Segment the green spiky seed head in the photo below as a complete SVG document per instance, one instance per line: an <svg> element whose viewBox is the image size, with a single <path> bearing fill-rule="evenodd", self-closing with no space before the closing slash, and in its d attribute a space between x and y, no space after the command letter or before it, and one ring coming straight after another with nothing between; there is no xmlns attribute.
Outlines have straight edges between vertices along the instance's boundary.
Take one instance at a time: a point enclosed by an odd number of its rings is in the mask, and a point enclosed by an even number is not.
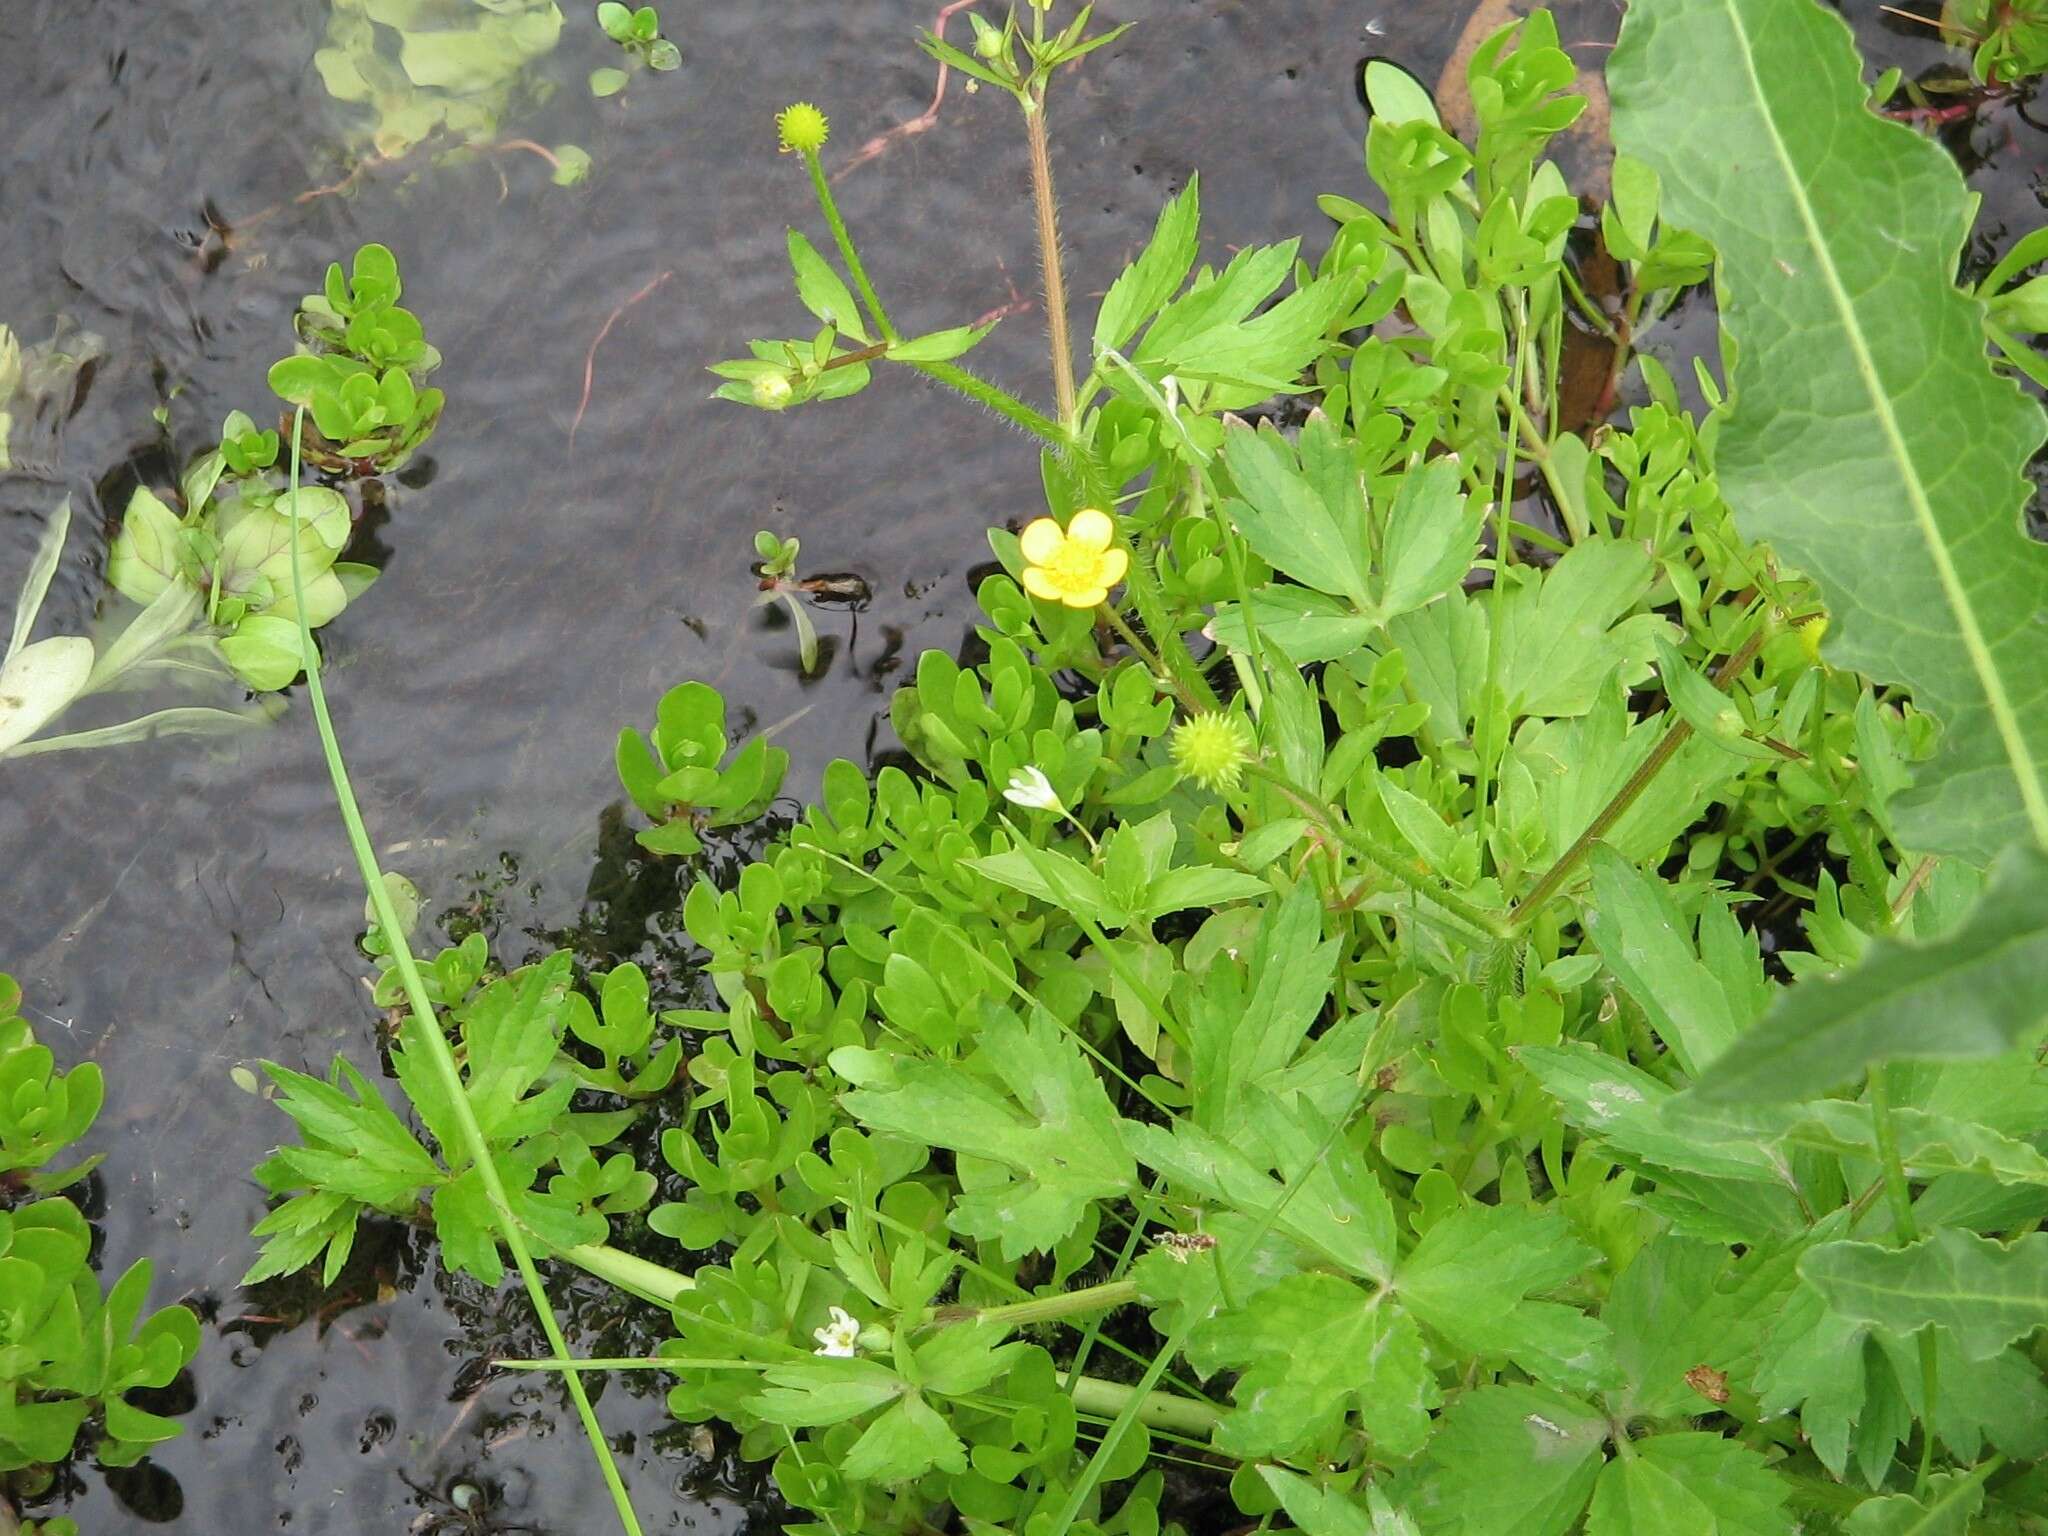
<svg viewBox="0 0 2048 1536"><path fill-rule="evenodd" d="M1244 722L1234 716L1210 712L1196 715L1176 726L1169 739L1169 754L1177 771L1209 790L1220 792L1236 789L1253 755L1254 743Z"/></svg>
<svg viewBox="0 0 2048 1536"><path fill-rule="evenodd" d="M777 113L777 126L781 151L815 155L823 147L829 137L829 124L825 115L810 102L797 102Z"/></svg>

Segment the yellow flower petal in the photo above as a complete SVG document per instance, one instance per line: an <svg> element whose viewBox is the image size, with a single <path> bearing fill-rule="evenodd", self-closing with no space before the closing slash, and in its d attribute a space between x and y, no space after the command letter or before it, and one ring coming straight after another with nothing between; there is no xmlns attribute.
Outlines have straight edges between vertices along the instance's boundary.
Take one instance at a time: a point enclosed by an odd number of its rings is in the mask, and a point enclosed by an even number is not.
<svg viewBox="0 0 2048 1536"><path fill-rule="evenodd" d="M1022 574L1022 584L1027 592L1033 596L1048 602L1058 602L1063 600L1063 593L1045 568L1037 565L1028 565Z"/></svg>
<svg viewBox="0 0 2048 1536"><path fill-rule="evenodd" d="M1084 509L1075 513L1068 526L1066 535L1069 540L1092 552L1106 551L1114 540L1115 528L1113 520L1104 512L1094 509Z"/></svg>
<svg viewBox="0 0 2048 1536"><path fill-rule="evenodd" d="M1024 559L1032 566L1046 565L1055 559L1066 538L1056 521L1049 517L1040 517L1026 526L1019 538L1020 550Z"/></svg>
<svg viewBox="0 0 2048 1536"><path fill-rule="evenodd" d="M1096 586L1085 589L1063 593L1061 599L1067 606L1079 609L1092 608L1104 602L1108 596L1106 587Z"/></svg>
<svg viewBox="0 0 2048 1536"><path fill-rule="evenodd" d="M1125 550L1119 548L1106 551L1097 561L1095 572L1097 578L1107 586L1113 586L1125 577L1129 564L1129 556Z"/></svg>

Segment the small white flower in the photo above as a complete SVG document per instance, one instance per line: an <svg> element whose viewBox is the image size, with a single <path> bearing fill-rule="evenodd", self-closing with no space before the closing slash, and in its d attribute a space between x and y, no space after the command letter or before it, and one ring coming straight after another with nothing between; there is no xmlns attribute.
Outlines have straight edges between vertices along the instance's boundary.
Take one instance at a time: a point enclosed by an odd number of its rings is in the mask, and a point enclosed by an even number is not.
<svg viewBox="0 0 2048 1536"><path fill-rule="evenodd" d="M854 1358L858 1353L857 1342L861 1329L860 1322L837 1305L830 1308L831 1320L829 1324L814 1331L814 1336L820 1343L814 1355L839 1358Z"/></svg>
<svg viewBox="0 0 2048 1536"><path fill-rule="evenodd" d="M1012 775L1003 793L1005 798L1012 803L1028 809L1058 812L1063 811L1063 804L1044 773L1035 766L1027 766Z"/></svg>

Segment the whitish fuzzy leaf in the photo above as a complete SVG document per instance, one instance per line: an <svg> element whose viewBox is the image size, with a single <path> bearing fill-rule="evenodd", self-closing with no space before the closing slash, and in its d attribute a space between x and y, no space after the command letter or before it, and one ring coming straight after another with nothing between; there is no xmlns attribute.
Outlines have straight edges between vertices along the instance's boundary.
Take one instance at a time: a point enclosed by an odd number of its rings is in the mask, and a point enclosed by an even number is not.
<svg viewBox="0 0 2048 1536"><path fill-rule="evenodd" d="M2048 844L2048 669L2039 664L2048 624L2048 551L2021 532L2025 464L2044 436L2042 411L1987 363L1980 304L1952 282L1973 206L1952 156L1934 140L1870 111L1860 62L1843 19L1809 0L1640 0L1632 5L1608 69L1615 144L1660 173L1667 221L1705 236L1718 250L1721 323L1734 344L1733 411L1721 424L1716 453L1719 484L1745 537L1769 543L1818 582L1832 619L1827 656L1880 682L1903 682L1944 727L1938 757L1892 809L1908 846L1956 852L1983 864L2022 837Z"/></svg>
<svg viewBox="0 0 2048 1536"><path fill-rule="evenodd" d="M86 687L94 665L93 643L82 637L60 635L22 647L0 669L0 756L25 741L70 705Z"/></svg>
<svg viewBox="0 0 2048 1536"><path fill-rule="evenodd" d="M1804 982L1781 991L1774 1007L1707 1072L1693 1090L1704 1100L1774 1102L1814 1098L1858 1077L1870 1065L1894 1058L1962 1059L2003 1055L2028 1039L2048 1016L2048 992L2040 984L2048 969L2048 852L2017 845L1997 862L1985 898L1959 927L1926 945L1879 939L1856 969L1837 979Z"/></svg>
<svg viewBox="0 0 2048 1536"><path fill-rule="evenodd" d="M216 735L248 729L273 717L260 706L243 712L199 706L185 706L159 710L112 726L39 738L16 746L8 755L19 758L62 750L73 750L123 744L174 735Z"/></svg>
<svg viewBox="0 0 2048 1536"><path fill-rule="evenodd" d="M1678 1096L1670 1087L1629 1064L1583 1043L1552 1048L1523 1047L1514 1055L1560 1104L1566 1123L1600 1139L1616 1152L1655 1166L1720 1178L1794 1185L1793 1174L1783 1154L1754 1140L1752 1120L1732 1111L1724 1123L1696 1110L1692 1096Z"/></svg>
<svg viewBox="0 0 2048 1536"><path fill-rule="evenodd" d="M1955 1173L1979 1173L2006 1184L2048 1185L2048 1159L2029 1144L1977 1124L1906 1108L1891 1110L1892 1127L1901 1163L1912 1178L1932 1178ZM1875 1163L1880 1158L1871 1106L1842 1100L1820 1100L1794 1108L1761 1107L1747 1112L1732 1107L1719 1116L1700 1113L1685 1118L1694 1136L1758 1146L1768 1143L1847 1156Z"/></svg>
<svg viewBox="0 0 2048 1536"><path fill-rule="evenodd" d="M1985 1360L2048 1323L2048 1233L2030 1233L2007 1245L1948 1227L1902 1250L1855 1242L1823 1243L1801 1260L1800 1273L1838 1315L1906 1336L1930 1325L1948 1330L1971 1360Z"/></svg>
<svg viewBox="0 0 2048 1536"><path fill-rule="evenodd" d="M67 495L52 515L32 559L17 600L10 640L4 657L0 657L0 668L12 661L25 645L62 555L71 515L71 502ZM5 468L5 428L0 426L0 470ZM8 391L0 387L0 400L4 400ZM0 425L6 418L0 415Z"/></svg>

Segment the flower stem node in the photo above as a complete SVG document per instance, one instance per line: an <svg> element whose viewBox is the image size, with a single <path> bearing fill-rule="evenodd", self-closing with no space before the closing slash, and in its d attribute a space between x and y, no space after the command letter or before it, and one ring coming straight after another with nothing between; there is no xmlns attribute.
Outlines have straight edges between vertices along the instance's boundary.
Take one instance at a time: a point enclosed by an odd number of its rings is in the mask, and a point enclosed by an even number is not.
<svg viewBox="0 0 2048 1536"><path fill-rule="evenodd" d="M822 149L829 136L829 122L825 115L810 102L797 102L777 113L777 126L781 152L813 155Z"/></svg>
<svg viewBox="0 0 2048 1536"><path fill-rule="evenodd" d="M1116 529L1111 517L1098 509L1077 511L1064 529L1051 517L1038 518L1024 528L1019 543L1026 564L1021 584L1033 597L1075 608L1092 608L1106 601L1110 589L1123 579L1129 567L1129 553L1114 545Z"/></svg>
<svg viewBox="0 0 2048 1536"><path fill-rule="evenodd" d="M814 1355L836 1358L855 1358L859 1352L862 1330L862 1324L842 1308L834 1306L830 1308L830 1323L813 1331L819 1343Z"/></svg>
<svg viewBox="0 0 2048 1536"><path fill-rule="evenodd" d="M1244 722L1237 717L1215 712L1203 712L1180 723L1171 734L1168 745L1172 764L1181 774L1213 792L1235 790L1252 759L1254 743Z"/></svg>

